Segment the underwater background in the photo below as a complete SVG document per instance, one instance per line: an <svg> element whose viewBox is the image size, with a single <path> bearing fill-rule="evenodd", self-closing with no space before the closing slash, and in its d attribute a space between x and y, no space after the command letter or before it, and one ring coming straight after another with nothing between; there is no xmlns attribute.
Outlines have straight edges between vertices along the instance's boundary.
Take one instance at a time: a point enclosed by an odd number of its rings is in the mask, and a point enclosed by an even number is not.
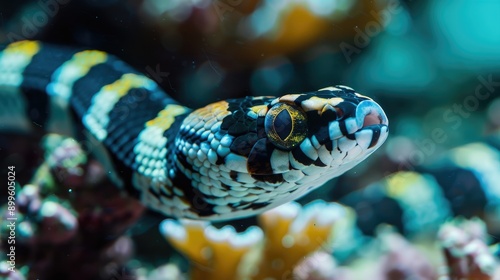
<svg viewBox="0 0 500 280"><path fill-rule="evenodd" d="M105 179L105 171L81 154L80 147L59 136L47 136L42 142L26 136L2 134L0 138L1 178L7 178L7 166L16 165L19 211L15 273L8 270L8 227L1 225L2 250L0 276L9 279L500 279L499 251L500 229L500 1L404 0L357 1L353 0L266 0L68 0L4 1L0 3L0 45L28 39L105 51L115 55L155 81L171 96L185 106L197 108L222 99L312 91L334 85L346 85L372 98L384 108L390 122L390 134L385 144L363 163L293 204L287 205L256 217L214 224L168 220L150 213L131 198L123 198ZM7 191L1 193L2 205L7 203Z"/></svg>

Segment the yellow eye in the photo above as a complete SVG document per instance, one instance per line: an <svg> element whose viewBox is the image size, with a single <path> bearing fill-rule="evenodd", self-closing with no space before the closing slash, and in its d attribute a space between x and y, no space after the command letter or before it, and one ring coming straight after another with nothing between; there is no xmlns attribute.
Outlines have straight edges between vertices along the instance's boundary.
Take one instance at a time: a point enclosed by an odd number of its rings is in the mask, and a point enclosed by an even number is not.
<svg viewBox="0 0 500 280"><path fill-rule="evenodd" d="M285 150L291 150L303 141L307 135L307 124L306 115L299 109L291 105L283 103L278 103L271 108L267 113L265 117L265 122L264 122L266 134L271 142L278 147Z"/></svg>

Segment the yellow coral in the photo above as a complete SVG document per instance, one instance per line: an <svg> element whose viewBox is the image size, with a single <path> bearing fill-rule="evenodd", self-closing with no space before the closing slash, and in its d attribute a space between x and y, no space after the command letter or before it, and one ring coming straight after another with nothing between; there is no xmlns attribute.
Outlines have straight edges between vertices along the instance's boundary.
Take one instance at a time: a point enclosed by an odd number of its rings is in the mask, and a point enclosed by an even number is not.
<svg viewBox="0 0 500 280"><path fill-rule="evenodd" d="M280 279L291 275L295 266L311 253L321 250L329 252L331 248L325 244L332 232L333 225L339 218L344 216L344 208L338 204L321 201L316 201L304 207L295 202L289 203L266 212L259 216L259 224L262 229L253 226L242 233L237 233L232 226L226 226L221 229L217 229L206 222L183 220L178 221L166 220L160 225L160 230L175 248L186 256L191 262L190 279Z"/></svg>
<svg viewBox="0 0 500 280"><path fill-rule="evenodd" d="M237 267L243 255L249 251L254 245L262 239L262 231L256 227L252 227L248 229L243 233L237 233L232 226L226 226L221 229L217 229L206 222L186 220L174 221L176 220L164 220L160 226L160 230L174 248L181 252L190 260L191 264L190 278L194 280L201 279L205 280L218 279L237 279Z"/></svg>
<svg viewBox="0 0 500 280"><path fill-rule="evenodd" d="M343 207L334 203L328 203L319 200L303 207L294 202L286 204L266 212L259 216L259 223L263 229L265 237L265 242L261 257L259 261L255 266L250 276L251 279L281 279L291 274L295 266L307 256L312 253L322 249L328 251L332 249L325 245L331 234L333 225L343 214Z"/></svg>

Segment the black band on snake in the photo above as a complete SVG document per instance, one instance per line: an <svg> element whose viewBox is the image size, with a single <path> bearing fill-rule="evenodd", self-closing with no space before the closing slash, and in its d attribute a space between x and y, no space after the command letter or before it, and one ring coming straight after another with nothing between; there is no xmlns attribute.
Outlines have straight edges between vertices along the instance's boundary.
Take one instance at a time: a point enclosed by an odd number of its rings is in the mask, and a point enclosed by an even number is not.
<svg viewBox="0 0 500 280"><path fill-rule="evenodd" d="M180 105L167 95L156 83L113 56L100 51L71 49L32 41L20 41L4 47L0 53L0 130L32 131L37 129L88 138L95 143L92 153L109 170L110 178L119 186L132 189L146 206L169 216L195 219L226 220L255 214L298 198L357 165L383 144L388 134L388 120L382 108L371 99L345 86L328 87L317 91L287 94L280 97L250 97L220 101L195 110Z"/></svg>

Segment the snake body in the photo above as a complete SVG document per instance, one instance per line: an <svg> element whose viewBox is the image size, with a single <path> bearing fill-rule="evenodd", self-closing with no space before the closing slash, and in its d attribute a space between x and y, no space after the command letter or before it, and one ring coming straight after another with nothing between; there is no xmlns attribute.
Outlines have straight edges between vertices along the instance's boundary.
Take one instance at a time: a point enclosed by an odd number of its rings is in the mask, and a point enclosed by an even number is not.
<svg viewBox="0 0 500 280"><path fill-rule="evenodd" d="M0 56L0 130L39 130L69 134L92 143L90 150L106 167L113 182L135 193L147 207L173 217L198 219L225 220L255 214L297 198L357 165L383 144L388 134L388 120L382 108L371 99L345 86L330 87L311 92L287 94L280 97L250 97L219 101L196 110L180 105L166 94L156 83L117 58L102 51L73 49L32 41L20 41L3 47Z"/></svg>

